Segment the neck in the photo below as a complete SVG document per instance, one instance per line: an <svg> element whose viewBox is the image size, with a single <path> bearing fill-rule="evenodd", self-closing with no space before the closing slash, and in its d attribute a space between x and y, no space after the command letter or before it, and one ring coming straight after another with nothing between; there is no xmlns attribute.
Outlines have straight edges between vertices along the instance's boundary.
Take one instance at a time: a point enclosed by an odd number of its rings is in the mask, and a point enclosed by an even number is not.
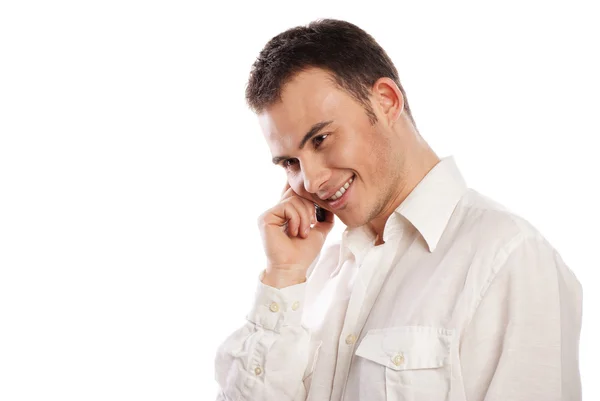
<svg viewBox="0 0 600 401"><path fill-rule="evenodd" d="M370 221L367 225L376 236L375 245L380 245L384 243L383 238L383 232L387 221L391 215L402 203L419 183L440 160L430 147L425 144L419 152L406 152L413 157L406 159L403 170L403 174L396 183L397 191L385 207L382 213Z"/></svg>

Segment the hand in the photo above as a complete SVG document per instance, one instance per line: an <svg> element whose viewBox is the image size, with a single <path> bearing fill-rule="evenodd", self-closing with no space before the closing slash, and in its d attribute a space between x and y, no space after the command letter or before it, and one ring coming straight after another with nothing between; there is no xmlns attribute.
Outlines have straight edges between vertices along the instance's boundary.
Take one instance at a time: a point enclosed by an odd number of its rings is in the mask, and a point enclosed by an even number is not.
<svg viewBox="0 0 600 401"><path fill-rule="evenodd" d="M262 283L280 288L303 282L306 277L306 272L324 245L326 237L334 226L334 214L326 210L326 218L324 222L317 222L314 203L296 194L288 183L285 187L280 201L276 206L263 213L258 220L259 227L267 260L266 273Z"/></svg>

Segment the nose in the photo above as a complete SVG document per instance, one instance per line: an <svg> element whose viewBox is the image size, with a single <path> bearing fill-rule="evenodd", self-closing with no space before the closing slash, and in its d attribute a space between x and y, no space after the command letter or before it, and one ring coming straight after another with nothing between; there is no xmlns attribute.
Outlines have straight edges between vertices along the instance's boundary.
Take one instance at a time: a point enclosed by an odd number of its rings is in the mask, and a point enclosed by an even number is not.
<svg viewBox="0 0 600 401"><path fill-rule="evenodd" d="M317 193L324 183L328 180L330 175L329 170L321 166L315 165L309 166L306 164L302 167L304 187L306 191L312 194Z"/></svg>

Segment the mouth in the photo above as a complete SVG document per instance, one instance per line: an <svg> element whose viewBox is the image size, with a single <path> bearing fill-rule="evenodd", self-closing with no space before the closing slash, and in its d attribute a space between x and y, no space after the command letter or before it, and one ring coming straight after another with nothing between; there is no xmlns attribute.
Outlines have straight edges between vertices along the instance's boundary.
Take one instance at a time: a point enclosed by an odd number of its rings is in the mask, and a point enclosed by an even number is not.
<svg viewBox="0 0 600 401"><path fill-rule="evenodd" d="M338 209L343 206L346 202L353 188L352 185L355 179L355 174L350 179L339 188L333 196L325 200L328 206L328 209L333 210Z"/></svg>

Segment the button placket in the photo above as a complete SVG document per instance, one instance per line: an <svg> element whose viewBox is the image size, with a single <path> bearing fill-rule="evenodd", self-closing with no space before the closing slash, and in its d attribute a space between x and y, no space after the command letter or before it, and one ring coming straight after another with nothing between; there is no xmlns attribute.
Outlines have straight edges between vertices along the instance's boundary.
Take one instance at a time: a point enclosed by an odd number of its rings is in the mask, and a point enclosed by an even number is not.
<svg viewBox="0 0 600 401"><path fill-rule="evenodd" d="M346 344L351 345L355 344L357 339L355 334L351 333L350 335L349 333L345 340Z"/></svg>
<svg viewBox="0 0 600 401"><path fill-rule="evenodd" d="M279 311L279 306L276 302L272 302L269 307L270 311L274 313Z"/></svg>

